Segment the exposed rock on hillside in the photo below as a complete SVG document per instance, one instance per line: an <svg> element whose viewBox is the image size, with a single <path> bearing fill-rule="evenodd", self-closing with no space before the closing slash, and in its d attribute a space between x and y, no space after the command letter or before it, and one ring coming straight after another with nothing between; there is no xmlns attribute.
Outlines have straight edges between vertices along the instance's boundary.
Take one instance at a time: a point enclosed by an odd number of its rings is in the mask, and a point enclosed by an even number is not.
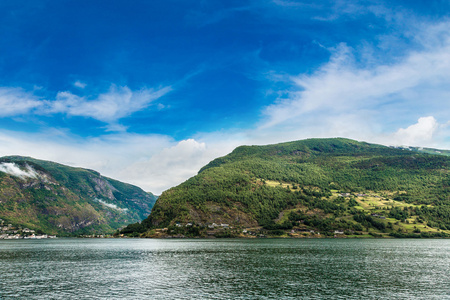
<svg viewBox="0 0 450 300"><path fill-rule="evenodd" d="M129 223L140 221L148 215L156 199L154 195L144 192L140 188L104 177L95 171L79 168L74 168L47 161L43 161L25 157L12 156L0 158L0 217L9 223L43 231L50 234L74 234L102 232L111 232Z"/></svg>

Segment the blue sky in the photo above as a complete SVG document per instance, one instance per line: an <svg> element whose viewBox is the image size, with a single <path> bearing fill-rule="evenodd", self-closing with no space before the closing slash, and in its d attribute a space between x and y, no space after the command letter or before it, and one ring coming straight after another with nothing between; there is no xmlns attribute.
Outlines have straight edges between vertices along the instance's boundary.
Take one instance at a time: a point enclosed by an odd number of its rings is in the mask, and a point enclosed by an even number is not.
<svg viewBox="0 0 450 300"><path fill-rule="evenodd" d="M25 155L98 170L105 175L134 184L158 194L195 174L202 165L242 144L267 144L313 137L344 137L388 145L408 145L450 149L450 1L325 1L262 0L248 1L87 1L0 1L0 155Z"/></svg>

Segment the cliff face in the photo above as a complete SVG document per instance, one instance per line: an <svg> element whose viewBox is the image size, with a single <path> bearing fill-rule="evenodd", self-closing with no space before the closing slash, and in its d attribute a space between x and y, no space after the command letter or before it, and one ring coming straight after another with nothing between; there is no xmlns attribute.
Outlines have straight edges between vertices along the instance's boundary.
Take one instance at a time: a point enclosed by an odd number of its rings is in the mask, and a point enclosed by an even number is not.
<svg viewBox="0 0 450 300"><path fill-rule="evenodd" d="M154 195L144 192L140 188L104 177L97 172L90 170L65 166L60 164L23 157L14 156L0 158L0 218L10 223L33 229L38 229L50 234L84 234L112 232L127 224L140 221L148 215L156 199Z"/></svg>

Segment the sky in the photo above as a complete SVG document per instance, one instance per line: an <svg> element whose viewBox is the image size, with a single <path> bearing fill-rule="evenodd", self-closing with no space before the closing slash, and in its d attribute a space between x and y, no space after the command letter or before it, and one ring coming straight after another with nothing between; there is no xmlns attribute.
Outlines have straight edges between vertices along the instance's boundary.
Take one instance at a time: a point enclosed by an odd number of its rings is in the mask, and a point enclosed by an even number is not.
<svg viewBox="0 0 450 300"><path fill-rule="evenodd" d="M450 149L450 1L342 1L247 0L231 1L168 0L160 1L91 0L13 1L0 0L0 156L21 155L97 170L106 176L136 185L147 191L157 194L186 180L211 160L227 154L239 145L262 145L310 138L341 137L392 146L416 146Z"/></svg>

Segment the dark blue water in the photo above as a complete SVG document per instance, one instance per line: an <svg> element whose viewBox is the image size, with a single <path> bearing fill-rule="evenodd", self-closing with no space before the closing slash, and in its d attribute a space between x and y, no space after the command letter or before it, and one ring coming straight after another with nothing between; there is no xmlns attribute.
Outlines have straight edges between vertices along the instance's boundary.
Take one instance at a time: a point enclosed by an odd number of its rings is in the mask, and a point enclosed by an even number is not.
<svg viewBox="0 0 450 300"><path fill-rule="evenodd" d="M314 239L208 240L93 239L58 239L54 240L34 240L0 241L0 299L7 299L450 299L450 240L368 239Z"/></svg>

